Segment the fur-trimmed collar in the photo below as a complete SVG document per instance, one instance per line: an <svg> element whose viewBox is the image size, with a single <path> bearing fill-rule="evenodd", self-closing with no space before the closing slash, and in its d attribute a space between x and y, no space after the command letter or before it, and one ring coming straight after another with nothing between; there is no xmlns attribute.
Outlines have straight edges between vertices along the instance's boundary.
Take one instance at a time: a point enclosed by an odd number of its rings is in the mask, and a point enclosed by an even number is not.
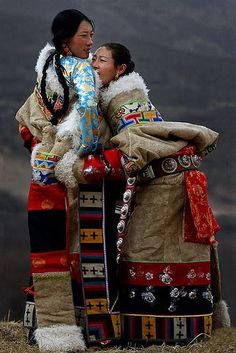
<svg viewBox="0 0 236 353"><path fill-rule="evenodd" d="M42 76L43 68L47 59L51 53L52 54L55 50L55 47L48 43L47 43L44 48L40 51L35 68L35 70L38 75L39 80L41 80ZM49 66L47 70L47 76L46 81L48 86L54 91L55 91L60 94L63 94L63 91L58 79L57 75L53 67L54 66ZM94 70L95 79L96 85L96 96L98 97L99 93L99 89L100 89L102 85L101 80L96 71ZM89 64L91 64L93 56L91 52L88 59L87 60Z"/></svg>
<svg viewBox="0 0 236 353"><path fill-rule="evenodd" d="M38 59L35 67L35 71L36 71L38 75L38 79L41 80L42 78L43 67L44 67L46 61L50 54L51 54L55 51L55 47L54 47L48 43L47 43L44 48L40 51ZM56 92L61 95L63 94L63 90L61 85L58 80L58 78L53 65L50 65L47 70L47 74L46 81L47 85L51 90Z"/></svg>
<svg viewBox="0 0 236 353"><path fill-rule="evenodd" d="M149 91L142 77L136 72L133 72L129 74L121 77L117 80L110 83L108 87L101 90L100 94L100 98L102 109L106 110L112 98L123 92L127 92L131 91L135 89L139 89L143 91L146 96L148 97L148 93Z"/></svg>
<svg viewBox="0 0 236 353"><path fill-rule="evenodd" d="M80 125L80 119L81 117L76 107L76 103L73 103L70 112L65 117L63 121L57 125L57 131L56 135L61 139L72 138L72 146L78 148L81 141L80 136L81 136ZM58 93L59 95L63 95L63 88L59 82L58 77L54 68L54 65L49 65L47 72L46 82L48 87L53 91ZM47 43L45 47L40 51L38 59L36 64L35 69L38 75L39 81L42 77L42 72L46 61L49 56L56 49L48 43ZM94 70L95 80L96 98L99 94L99 90L101 86L101 81L97 73ZM70 91L70 100L75 93L72 88ZM87 61L88 65L91 60L91 55Z"/></svg>
<svg viewBox="0 0 236 353"><path fill-rule="evenodd" d="M40 77L42 74L43 68L47 59L51 53L52 54L55 50L55 47L54 47L48 43L47 43L44 48L40 51L35 68L35 70Z"/></svg>

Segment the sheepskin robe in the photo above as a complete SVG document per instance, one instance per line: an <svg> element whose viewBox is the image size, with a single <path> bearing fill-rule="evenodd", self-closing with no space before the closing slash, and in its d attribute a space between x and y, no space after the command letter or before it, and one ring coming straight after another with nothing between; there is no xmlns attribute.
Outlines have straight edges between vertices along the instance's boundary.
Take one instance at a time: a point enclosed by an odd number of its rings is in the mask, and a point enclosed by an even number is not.
<svg viewBox="0 0 236 353"><path fill-rule="evenodd" d="M208 203L206 179L203 173L198 170L190 171L187 166L178 173L168 171L162 176L152 177L137 188L134 194L134 207L126 225L126 229L121 238L119 231L122 234L123 218L122 214L118 226L118 242L117 250L120 256L119 273L119 299L122 328L122 338L127 341L136 342L187 342L200 333L211 334L212 325L213 299L211 283L210 244L214 244L214 235L219 228ZM168 158L173 160L179 156L190 159L197 155L202 157L215 148L218 137L217 133L205 127L186 123L162 121L159 113L149 100L146 86L141 76L136 73L132 73L113 82L101 92L101 107L114 135L111 141L113 145L121 150L125 158L124 166L128 174L141 171L151 163L159 160L163 162ZM196 235L191 236L202 221L205 227L204 239L199 240ZM196 200L195 217L189 210L189 195L193 195L192 206ZM198 202L200 197L202 201L202 210ZM127 190L132 190L128 183ZM124 194L124 199L129 196Z"/></svg>
<svg viewBox="0 0 236 353"><path fill-rule="evenodd" d="M81 282L80 265L80 255L77 219L77 183L72 178L69 189L56 179L54 171L57 164L67 152L67 172L69 173L74 161L77 157L76 153L69 153L74 150L79 150L81 142L80 118L73 86L70 86L69 94L70 104L66 114L55 127L50 121L50 115L43 103L36 85L35 90L19 110L16 115L25 144L32 152L31 161L33 174L28 199L29 228L31 251L31 263L32 281L30 287L26 289L28 299L25 312L24 325L33 330L36 341L42 350L53 350L68 351L85 349L85 343L81 331L85 323L81 315L81 309L84 305ZM58 103L63 93L52 65L47 70L47 88L56 95ZM40 53L36 67L39 82L41 80L43 67L48 56L55 50L48 44ZM89 62L83 61L80 65L85 70L90 70ZM100 128L106 137L106 130L100 118ZM96 87L94 82L94 91Z"/></svg>

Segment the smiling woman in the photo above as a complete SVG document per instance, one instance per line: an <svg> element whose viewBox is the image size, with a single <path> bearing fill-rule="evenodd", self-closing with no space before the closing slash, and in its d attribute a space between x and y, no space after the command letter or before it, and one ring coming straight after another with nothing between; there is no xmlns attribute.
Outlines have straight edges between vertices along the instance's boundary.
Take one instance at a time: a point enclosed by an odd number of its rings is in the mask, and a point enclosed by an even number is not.
<svg viewBox="0 0 236 353"><path fill-rule="evenodd" d="M81 332L80 326L76 324L74 305L81 305L81 297L78 290L73 297L72 288L78 286L78 264L79 251L78 244L76 240L77 230L69 226L71 216L68 211L75 200L76 193L68 192L64 185L59 183L55 177L54 168L69 147L73 146L79 156L85 155L89 152L94 152L99 148L97 100L95 86L95 74L88 60L90 50L93 43L94 26L92 21L80 11L72 9L60 12L54 19L51 28L53 36L52 42L54 46L47 44L40 53L36 66L37 82L33 93L17 113L16 117L20 124L20 132L27 148L31 151L32 177L28 200L28 220L31 250L31 282L26 291L27 295L27 301L24 320L24 325L29 328L33 338L41 349L67 351L85 349L85 345Z"/></svg>
<svg viewBox="0 0 236 353"><path fill-rule="evenodd" d="M106 87L113 79L117 80L121 76L126 75L132 72L134 68L134 64L131 60L130 54L126 47L120 45L122 48L122 57L117 57L118 61L114 61L113 56L114 55L111 50L107 50L105 46L100 47L93 56L92 63L93 68L95 69L98 75L102 77L103 87ZM116 48L119 46L113 42L112 48Z"/></svg>
<svg viewBox="0 0 236 353"><path fill-rule="evenodd" d="M122 153L121 158L126 178L126 188L118 195L118 182L110 192L107 183L103 183L103 190L84 188L80 184L81 200L79 211L81 230L81 257L83 261L82 275L85 285L84 295L87 305L88 343L106 339L117 340L123 344L145 345L158 343L185 344L200 336L211 335L213 327L230 325L226 303L222 300L215 237L219 227L209 204L207 193L207 178L200 168L208 153L215 149L218 139L218 133L204 126L181 122L164 121L149 99L148 89L142 77L136 72L128 50L124 45L117 43L105 43L95 52L92 65L97 72L103 85L100 91L99 106L113 134L110 143ZM97 157L90 155L84 161L83 177L87 180L93 178L94 183L105 174ZM117 214L119 217L116 236L113 236L111 224ZM111 199L115 188L119 199L112 206ZM75 164L73 169L78 179L81 163L77 168ZM109 318L114 322L116 330L112 332ZM103 254L101 247L103 242Z"/></svg>
<svg viewBox="0 0 236 353"><path fill-rule="evenodd" d="M64 52L68 55L82 58L87 59L89 55L90 50L93 43L93 39L94 33L93 28L90 23L86 22L87 21L82 21L76 32L73 37L70 38L63 43L63 48Z"/></svg>

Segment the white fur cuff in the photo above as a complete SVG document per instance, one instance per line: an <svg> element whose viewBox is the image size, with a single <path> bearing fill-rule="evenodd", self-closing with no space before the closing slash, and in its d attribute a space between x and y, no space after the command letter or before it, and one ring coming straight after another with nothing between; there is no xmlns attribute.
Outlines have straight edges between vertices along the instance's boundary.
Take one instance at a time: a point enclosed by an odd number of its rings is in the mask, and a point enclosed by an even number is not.
<svg viewBox="0 0 236 353"><path fill-rule="evenodd" d="M40 328L36 329L34 334L36 341L39 346L39 349L43 351L67 352L75 350L83 352L86 348L83 336L81 332L81 328L77 326L73 325L52 325L54 326Z"/></svg>
<svg viewBox="0 0 236 353"><path fill-rule="evenodd" d="M72 168L78 156L75 154L73 150L69 150L57 164L55 168L55 175L58 180L63 183L64 183L67 188L74 188L78 185L77 181L74 176Z"/></svg>
<svg viewBox="0 0 236 353"><path fill-rule="evenodd" d="M34 164L36 155L42 147L43 146L42 143L39 143L35 145L31 153L31 165L33 168Z"/></svg>

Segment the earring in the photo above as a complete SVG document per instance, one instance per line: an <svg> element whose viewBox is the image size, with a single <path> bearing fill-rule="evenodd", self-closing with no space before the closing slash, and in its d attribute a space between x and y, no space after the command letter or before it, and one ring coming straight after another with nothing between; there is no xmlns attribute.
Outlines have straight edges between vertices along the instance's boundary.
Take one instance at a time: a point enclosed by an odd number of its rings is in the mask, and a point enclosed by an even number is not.
<svg viewBox="0 0 236 353"><path fill-rule="evenodd" d="M70 49L69 48L66 54L66 56L72 56L72 53Z"/></svg>
<svg viewBox="0 0 236 353"><path fill-rule="evenodd" d="M67 44L63 43L65 44L62 45L64 53L66 56L72 56L72 53L70 49Z"/></svg>
<svg viewBox="0 0 236 353"><path fill-rule="evenodd" d="M118 80L119 76L118 72L117 74L116 72L115 79L116 80Z"/></svg>

